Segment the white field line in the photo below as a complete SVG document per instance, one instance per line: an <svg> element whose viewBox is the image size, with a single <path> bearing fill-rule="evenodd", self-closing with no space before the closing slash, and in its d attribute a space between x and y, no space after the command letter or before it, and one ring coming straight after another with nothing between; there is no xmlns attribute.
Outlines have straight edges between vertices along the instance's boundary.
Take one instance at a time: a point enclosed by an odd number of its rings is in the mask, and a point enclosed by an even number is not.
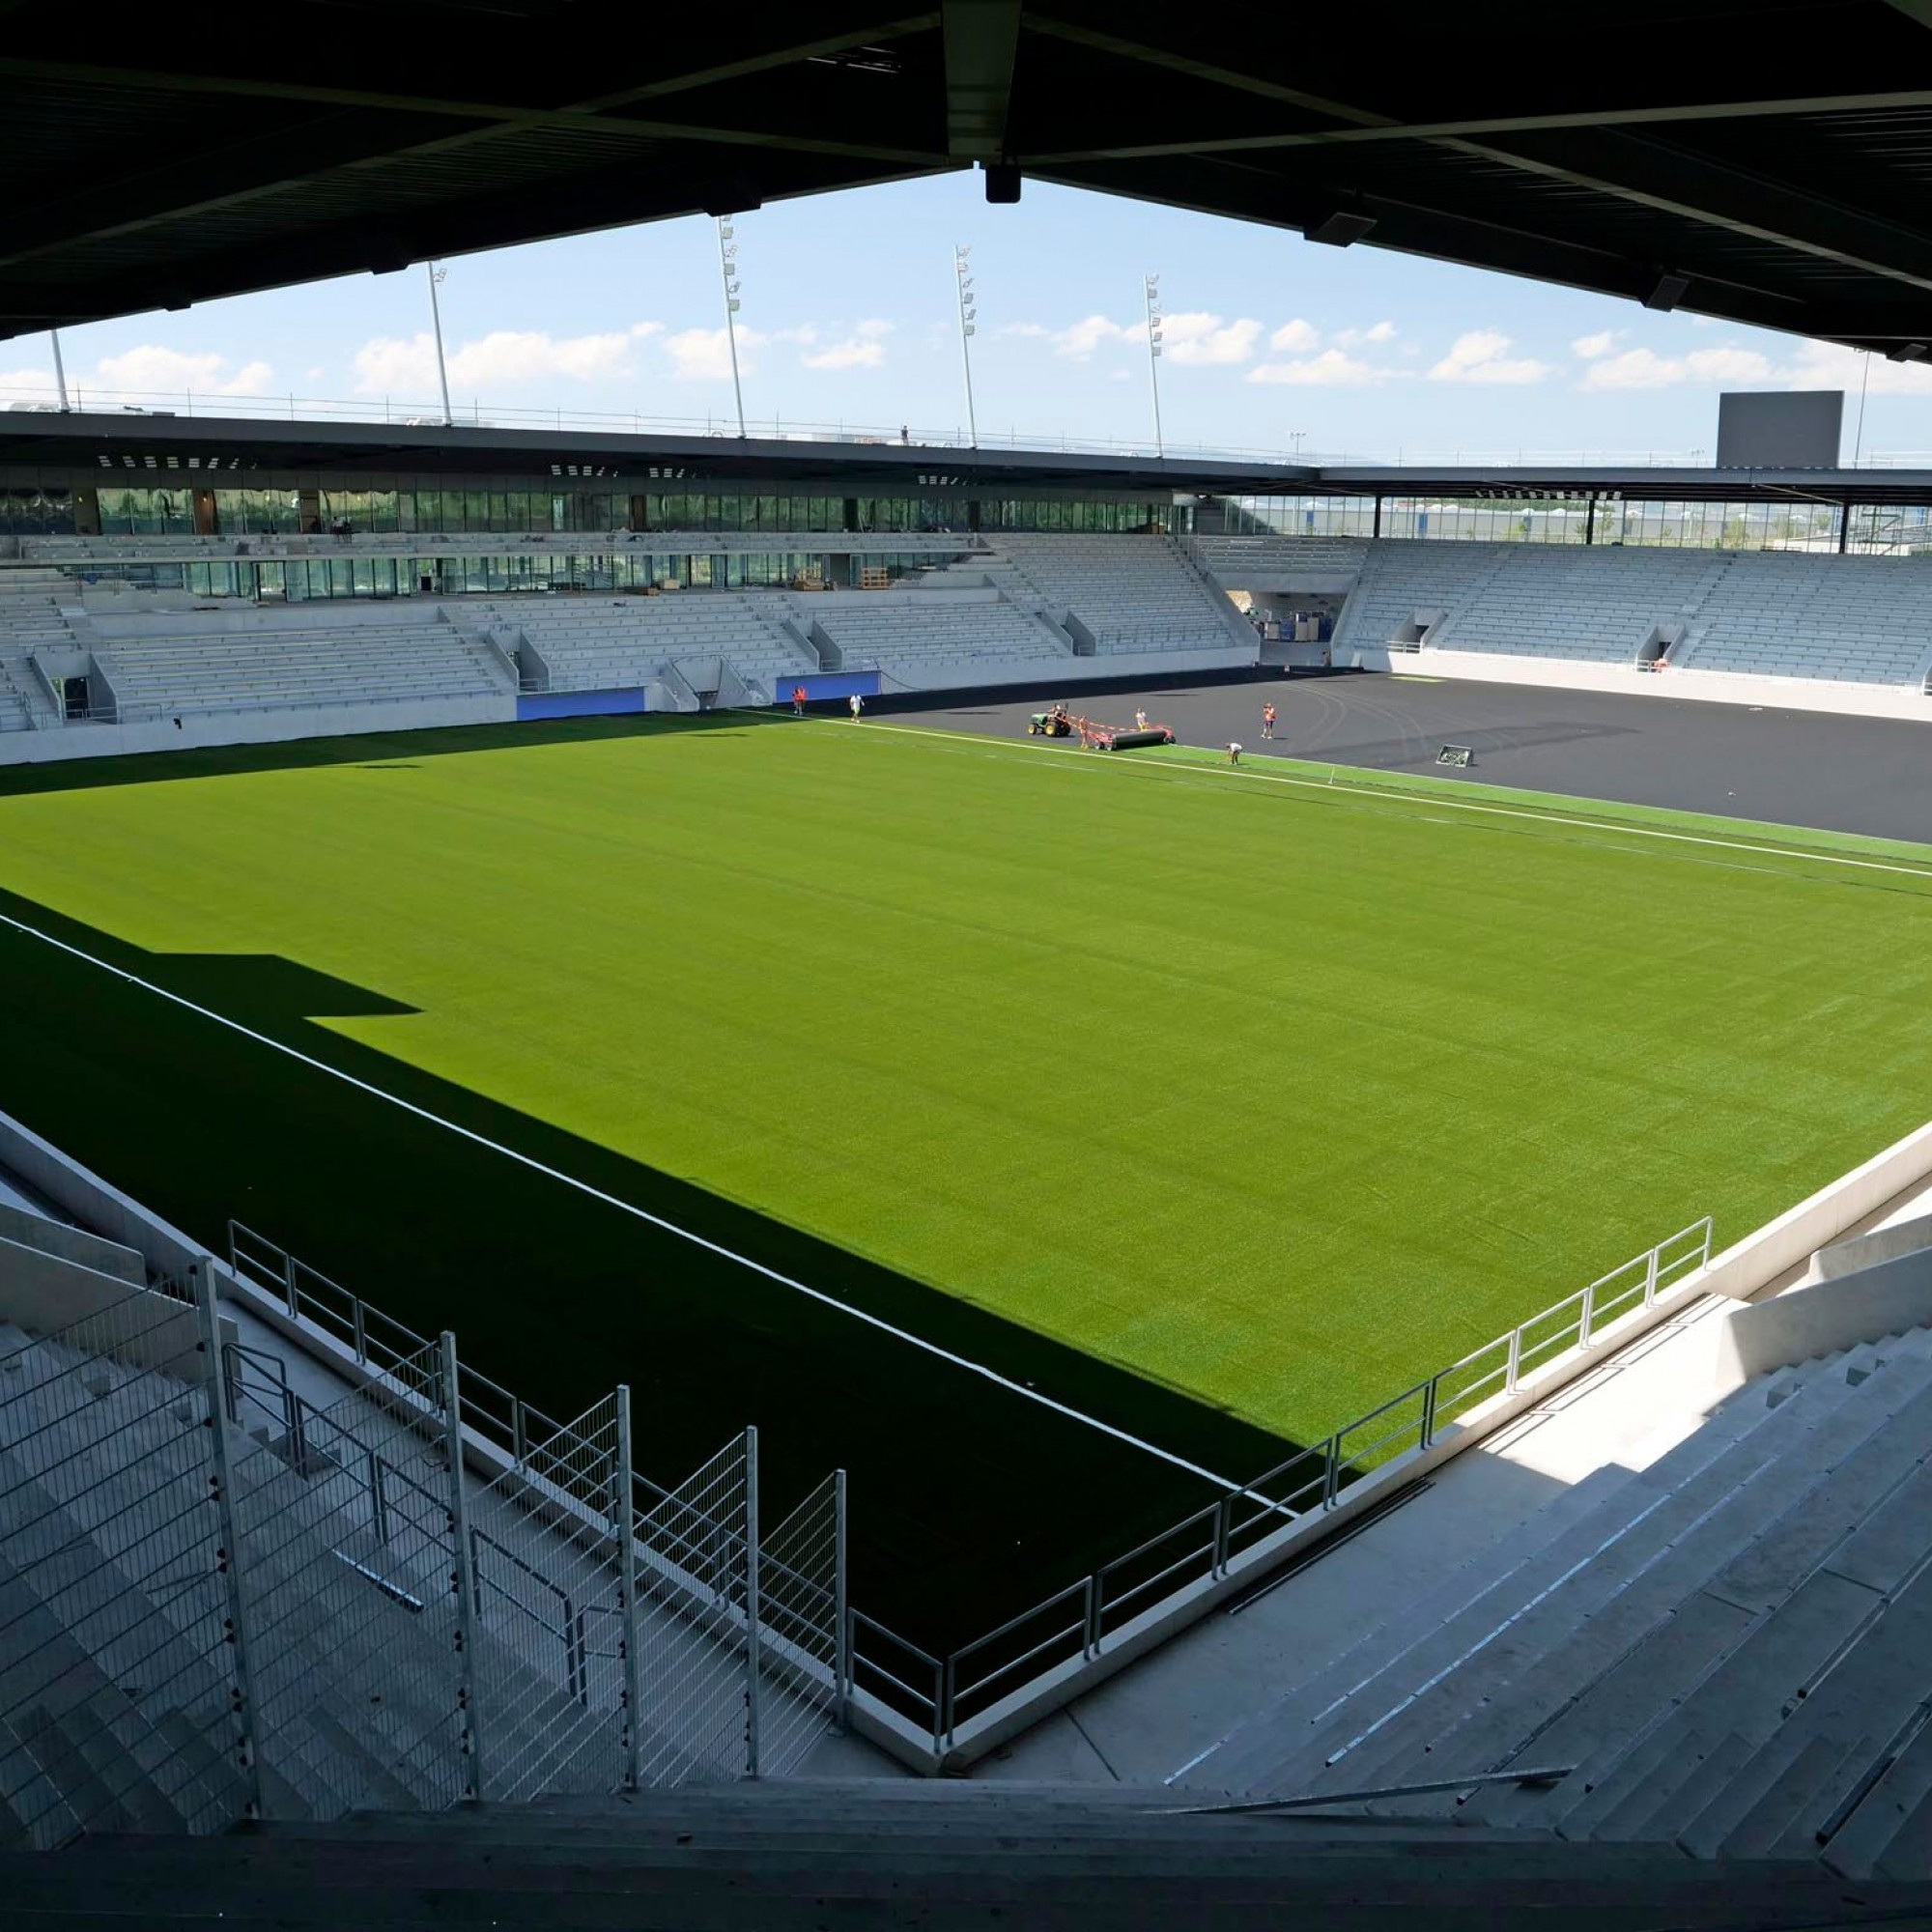
<svg viewBox="0 0 1932 1932"><path fill-rule="evenodd" d="M1023 1399L1144 1452L1231 1492L1245 1492L1242 1485L1043 1394L1037 1390L738 1253L506 1145L494 1140L156 983L116 967L76 947L3 913L0 923L324 1074L758 1275Z"/></svg>
<svg viewBox="0 0 1932 1932"><path fill-rule="evenodd" d="M1248 765L1216 767L1137 752L1130 760L1095 755L1078 759L1083 767L1123 770L1151 766L1225 779L1325 791L1346 790L1349 794L1394 805L1457 810L1638 838L1712 847L1735 852L1912 876L1932 881L1932 865L1918 866L1825 852L1800 846L1765 845L1728 838L1633 825L1622 821L1575 816L1533 807L1515 807L1381 787L1350 777L1337 785L1331 780L1264 772ZM939 727L899 726L867 721L862 729L867 733L891 732L917 738L971 741L980 734L945 730ZM1023 757L1038 752L1065 753L1069 748L1057 745L1007 746Z"/></svg>

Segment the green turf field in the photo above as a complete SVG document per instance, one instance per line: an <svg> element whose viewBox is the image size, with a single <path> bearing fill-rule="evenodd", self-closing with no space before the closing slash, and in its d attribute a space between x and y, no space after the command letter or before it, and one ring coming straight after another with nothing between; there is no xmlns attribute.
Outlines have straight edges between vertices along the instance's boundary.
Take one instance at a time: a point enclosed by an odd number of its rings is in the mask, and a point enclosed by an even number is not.
<svg viewBox="0 0 1932 1932"><path fill-rule="evenodd" d="M1932 1065L1925 981L1932 852L1737 828L1553 800L1547 818L1473 789L1330 787L1297 766L1090 754L867 724L790 721L505 736L497 749L392 754L90 787L71 774L0 799L0 891L150 952L273 954L369 993L378 1010L323 1024L382 1056L761 1212L1277 1434L1312 1438L1707 1210L1731 1239L1923 1120Z"/></svg>

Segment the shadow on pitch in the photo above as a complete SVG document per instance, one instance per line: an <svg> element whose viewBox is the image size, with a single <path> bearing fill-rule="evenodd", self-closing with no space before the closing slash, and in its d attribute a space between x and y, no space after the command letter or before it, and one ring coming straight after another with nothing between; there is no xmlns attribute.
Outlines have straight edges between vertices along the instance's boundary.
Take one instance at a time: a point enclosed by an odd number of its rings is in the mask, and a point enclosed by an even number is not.
<svg viewBox="0 0 1932 1932"><path fill-rule="evenodd" d="M1244 1481L1293 1453L1295 1446L1179 1390L1111 1365L781 1223L343 1037L317 1019L347 1014L409 1014L410 1007L275 956L149 953L10 895L0 908L27 924L611 1197L605 1201L10 928L0 927L0 1044L8 1111L195 1237L219 1249L229 1216L243 1220L426 1335L453 1326L476 1367L558 1417L578 1414L620 1379L633 1386L639 1467L671 1483L749 1423L757 1423L774 1520L834 1466L849 1471L856 1599L871 1613L931 1648L970 1638L1201 1507L1212 1488L1160 1460L623 1210L623 1202L1207 1468Z"/></svg>

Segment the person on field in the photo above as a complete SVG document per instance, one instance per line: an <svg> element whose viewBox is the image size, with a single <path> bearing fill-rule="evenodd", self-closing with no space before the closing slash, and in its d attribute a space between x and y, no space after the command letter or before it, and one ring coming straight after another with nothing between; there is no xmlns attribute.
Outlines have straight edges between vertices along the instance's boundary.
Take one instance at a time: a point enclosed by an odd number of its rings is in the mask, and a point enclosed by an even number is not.
<svg viewBox="0 0 1932 1932"><path fill-rule="evenodd" d="M1271 700L1264 703L1263 714L1263 740L1273 740L1276 718L1276 708Z"/></svg>
<svg viewBox="0 0 1932 1932"><path fill-rule="evenodd" d="M1137 708L1134 714L1136 730L1144 730L1148 728L1148 723L1147 714L1144 708Z"/></svg>
<svg viewBox="0 0 1932 1932"><path fill-rule="evenodd" d="M848 699L851 722L858 722L862 715L864 699L859 694L853 693Z"/></svg>
<svg viewBox="0 0 1932 1932"><path fill-rule="evenodd" d="M1230 765L1238 765L1240 761L1242 747L1238 741L1232 741L1229 746Z"/></svg>
<svg viewBox="0 0 1932 1932"><path fill-rule="evenodd" d="M807 697L806 688L801 684L794 686L791 696L793 709L795 716L803 716Z"/></svg>

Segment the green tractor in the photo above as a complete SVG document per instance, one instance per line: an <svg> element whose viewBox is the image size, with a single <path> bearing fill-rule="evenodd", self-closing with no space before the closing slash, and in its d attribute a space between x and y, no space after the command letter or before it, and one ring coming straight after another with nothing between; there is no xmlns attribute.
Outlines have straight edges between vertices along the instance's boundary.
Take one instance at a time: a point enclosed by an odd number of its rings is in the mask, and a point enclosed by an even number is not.
<svg viewBox="0 0 1932 1932"><path fill-rule="evenodd" d="M1065 738L1074 735L1075 724L1064 705L1057 704L1049 710L1032 715L1029 725L1029 734L1053 738Z"/></svg>

